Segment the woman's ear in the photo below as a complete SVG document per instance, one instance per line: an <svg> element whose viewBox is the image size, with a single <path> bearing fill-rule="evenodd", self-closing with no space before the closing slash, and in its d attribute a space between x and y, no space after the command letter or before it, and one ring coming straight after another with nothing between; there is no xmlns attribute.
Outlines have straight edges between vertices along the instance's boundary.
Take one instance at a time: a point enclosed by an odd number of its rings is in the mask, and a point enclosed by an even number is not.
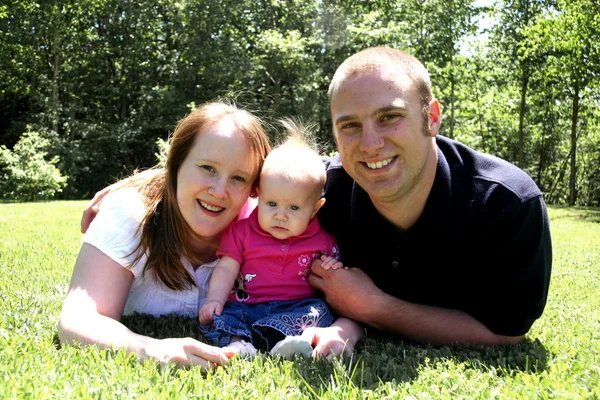
<svg viewBox="0 0 600 400"><path fill-rule="evenodd" d="M256 185L253 185L250 195L251 198L257 198L259 194L259 189L258 184L254 184Z"/></svg>
<svg viewBox="0 0 600 400"><path fill-rule="evenodd" d="M320 198L315 205L311 218L312 218L316 215L318 211L325 203L326 199L324 198Z"/></svg>

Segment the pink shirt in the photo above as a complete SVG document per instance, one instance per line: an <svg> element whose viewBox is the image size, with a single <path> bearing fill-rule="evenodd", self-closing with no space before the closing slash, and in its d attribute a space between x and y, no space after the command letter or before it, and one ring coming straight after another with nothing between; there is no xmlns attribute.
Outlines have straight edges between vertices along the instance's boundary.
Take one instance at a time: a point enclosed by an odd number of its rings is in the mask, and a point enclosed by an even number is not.
<svg viewBox="0 0 600 400"><path fill-rule="evenodd" d="M316 291L309 284L307 278L309 273L312 260L319 257L323 254L337 257L338 250L334 238L322 229L317 218L312 218L305 231L302 235L282 240L276 239L261 228L258 222L258 212L256 208L247 219L243 219L231 224L221 239L220 247L217 253L219 257L225 255L234 259L241 264L240 273L229 297L230 301L253 303L260 303L277 300L281 301L298 300L315 297Z"/></svg>

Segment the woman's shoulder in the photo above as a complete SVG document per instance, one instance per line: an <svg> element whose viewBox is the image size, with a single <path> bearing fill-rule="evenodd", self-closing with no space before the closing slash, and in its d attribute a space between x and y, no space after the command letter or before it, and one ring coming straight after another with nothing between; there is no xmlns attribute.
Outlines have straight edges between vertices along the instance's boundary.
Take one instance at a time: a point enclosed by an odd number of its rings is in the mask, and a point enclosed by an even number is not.
<svg viewBox="0 0 600 400"><path fill-rule="evenodd" d="M97 248L124 267L131 267L131 263L135 257L134 251L138 246L140 239L138 228L144 216L146 207L137 190L132 188L118 190L106 196L102 202L98 213L90 225L83 238L83 242L90 244ZM132 271L137 276L137 269L134 265Z"/></svg>
<svg viewBox="0 0 600 400"><path fill-rule="evenodd" d="M102 214L115 213L127 218L131 218L139 222L145 213L146 207L140 194L136 188L131 187L117 190L109 194L105 197L100 205L100 210L98 217Z"/></svg>

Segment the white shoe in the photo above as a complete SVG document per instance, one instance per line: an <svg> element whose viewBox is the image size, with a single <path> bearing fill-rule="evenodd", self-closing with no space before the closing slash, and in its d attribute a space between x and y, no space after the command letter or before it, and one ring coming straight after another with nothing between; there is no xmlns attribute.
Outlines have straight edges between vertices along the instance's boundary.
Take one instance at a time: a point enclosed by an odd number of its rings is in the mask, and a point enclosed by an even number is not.
<svg viewBox="0 0 600 400"><path fill-rule="evenodd" d="M242 357L255 357L257 354L257 349L250 343L243 340L234 342L224 348L231 349Z"/></svg>
<svg viewBox="0 0 600 400"><path fill-rule="evenodd" d="M279 355L283 358L290 360L294 358L295 355L299 355L307 358L312 356L313 348L310 342L301 338L300 336L289 336L284 339L280 341L274 346L270 352L271 355Z"/></svg>

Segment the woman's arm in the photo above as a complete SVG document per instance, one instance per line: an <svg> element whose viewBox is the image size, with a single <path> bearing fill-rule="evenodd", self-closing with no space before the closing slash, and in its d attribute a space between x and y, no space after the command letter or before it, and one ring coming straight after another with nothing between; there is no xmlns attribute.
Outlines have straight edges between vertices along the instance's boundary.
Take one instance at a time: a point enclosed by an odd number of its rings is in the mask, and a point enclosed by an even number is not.
<svg viewBox="0 0 600 400"><path fill-rule="evenodd" d="M83 244L76 262L68 294L64 302L59 322L59 338L62 343L74 343L97 345L101 348L123 348L138 355L139 359L154 358L162 363L175 362L184 365L199 365L204 368L210 368L217 364L226 364L229 357L233 355L190 338L159 340L134 333L119 322L122 314L133 279L133 274L93 246L87 244Z"/></svg>

